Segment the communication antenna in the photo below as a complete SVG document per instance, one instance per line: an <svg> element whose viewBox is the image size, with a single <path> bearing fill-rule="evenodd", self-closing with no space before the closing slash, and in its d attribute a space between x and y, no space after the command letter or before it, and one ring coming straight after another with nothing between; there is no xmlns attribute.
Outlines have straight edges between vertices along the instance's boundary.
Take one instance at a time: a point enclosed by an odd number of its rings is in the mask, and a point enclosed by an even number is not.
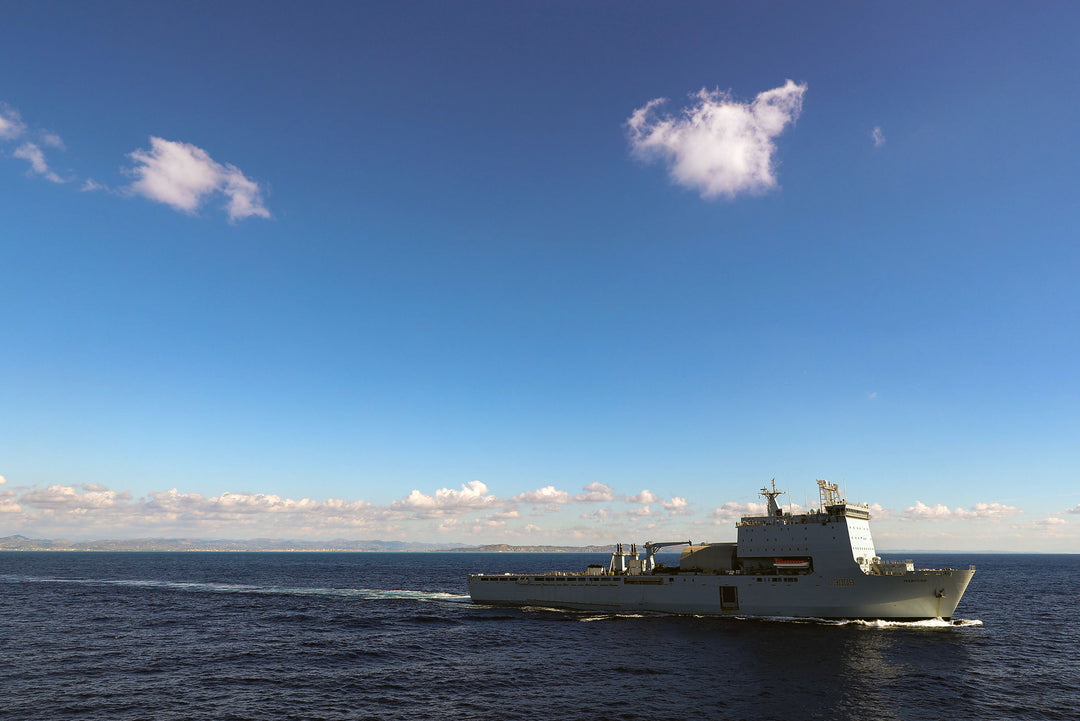
<svg viewBox="0 0 1080 721"><path fill-rule="evenodd" d="M839 488L837 484L829 482L823 479L818 479L817 482L819 489L820 500L823 512L829 506L839 505L843 502L840 497Z"/></svg>

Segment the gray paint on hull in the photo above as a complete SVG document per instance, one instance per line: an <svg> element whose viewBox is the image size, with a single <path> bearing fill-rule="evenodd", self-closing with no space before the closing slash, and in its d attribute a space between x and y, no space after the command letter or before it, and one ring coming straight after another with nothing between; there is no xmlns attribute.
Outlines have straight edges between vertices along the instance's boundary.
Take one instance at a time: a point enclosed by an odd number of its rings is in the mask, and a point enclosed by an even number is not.
<svg viewBox="0 0 1080 721"><path fill-rule="evenodd" d="M474 602L518 606L539 606L616 612L639 611L702 615L904 620L950 619L973 574L973 570L912 571L902 576L862 576L834 578L816 574L794 576L766 576L691 574L644 576L608 576L593 580L586 576L469 575L469 590ZM720 586L733 586L738 589L738 607L723 608ZM663 585L643 585L640 579L660 579Z"/></svg>

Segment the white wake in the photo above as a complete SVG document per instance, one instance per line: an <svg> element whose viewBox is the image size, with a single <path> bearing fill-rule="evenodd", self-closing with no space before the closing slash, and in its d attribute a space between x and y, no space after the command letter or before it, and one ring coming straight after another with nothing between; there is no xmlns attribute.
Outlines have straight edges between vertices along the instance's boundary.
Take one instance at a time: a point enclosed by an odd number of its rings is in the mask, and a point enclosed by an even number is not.
<svg viewBox="0 0 1080 721"><path fill-rule="evenodd" d="M0 582L22 582L67 584L89 586L105 586L201 593L311 596L322 596L354 598L362 600L412 600L422 602L442 601L461 602L470 600L470 596L446 592L399 589L300 587L240 584L129 579L116 580L94 579L41 578L6 576L0 576Z"/></svg>

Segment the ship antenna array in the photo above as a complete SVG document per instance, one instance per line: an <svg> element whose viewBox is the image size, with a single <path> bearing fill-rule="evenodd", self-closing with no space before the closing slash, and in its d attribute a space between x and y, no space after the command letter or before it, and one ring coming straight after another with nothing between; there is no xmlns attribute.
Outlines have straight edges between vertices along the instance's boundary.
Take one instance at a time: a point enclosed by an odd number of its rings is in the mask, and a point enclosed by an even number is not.
<svg viewBox="0 0 1080 721"><path fill-rule="evenodd" d="M843 503L839 491L838 483L830 483L826 480L818 479L817 482L819 488L819 492L822 512L829 506L838 505Z"/></svg>

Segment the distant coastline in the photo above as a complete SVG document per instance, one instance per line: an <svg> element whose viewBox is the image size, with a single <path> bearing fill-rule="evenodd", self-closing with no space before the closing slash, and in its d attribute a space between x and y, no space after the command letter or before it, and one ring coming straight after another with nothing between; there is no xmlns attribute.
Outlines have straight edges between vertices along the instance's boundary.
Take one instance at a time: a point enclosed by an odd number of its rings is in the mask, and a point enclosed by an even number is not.
<svg viewBox="0 0 1080 721"><path fill-rule="evenodd" d="M144 538L134 539L112 539L85 541L73 541L62 539L33 539L20 535L0 537L0 551L116 551L120 552L141 551L174 552L182 551L205 552L448 552L473 553L610 553L615 546L568 546L495 544L471 546L452 543L446 544L373 540L344 540L314 541L279 539L225 540Z"/></svg>
<svg viewBox="0 0 1080 721"><path fill-rule="evenodd" d="M443 544L399 541L334 539L326 541L275 539L252 539L248 540L164 538L116 539L77 541L62 539L32 539L22 535L0 536L0 551L106 551L129 552L136 551L159 552L385 552L522 553L588 553L609 554L615 550L614 544L575 546L490 544L480 545L467 545L450 542ZM1062 552L931 549L902 550L878 549L882 556L917 556L924 554L1010 555L1076 555L1076 552Z"/></svg>

